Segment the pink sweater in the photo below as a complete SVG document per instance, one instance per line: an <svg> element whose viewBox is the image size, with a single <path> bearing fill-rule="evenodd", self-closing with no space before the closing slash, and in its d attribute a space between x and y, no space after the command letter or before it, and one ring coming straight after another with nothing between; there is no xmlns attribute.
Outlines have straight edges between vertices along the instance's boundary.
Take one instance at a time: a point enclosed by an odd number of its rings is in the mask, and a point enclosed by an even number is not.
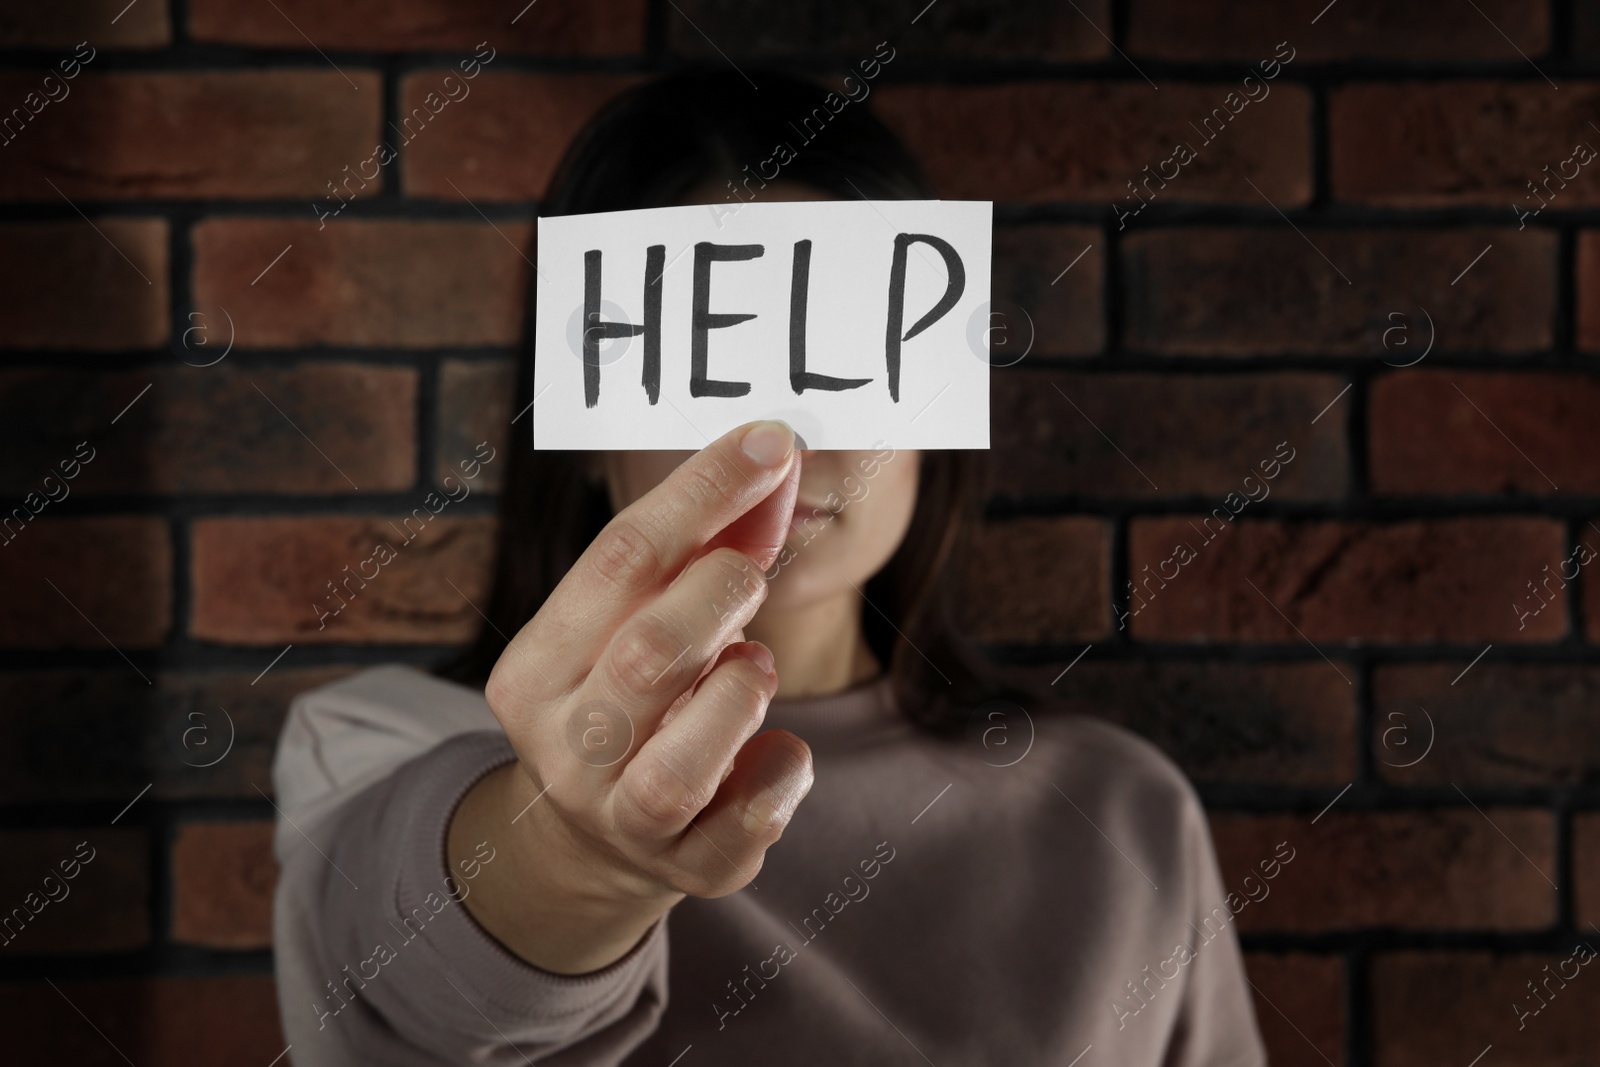
<svg viewBox="0 0 1600 1067"><path fill-rule="evenodd" d="M816 782L752 885L721 900L685 899L620 962L577 978L547 973L512 956L476 923L461 903L480 867L448 874L443 840L455 803L483 774L515 758L480 693L401 666L371 669L296 698L276 756L278 881L274 933L280 1006L293 1064L707 1065L748 1063L1248 1067L1265 1062L1231 918L1239 896L1222 885L1199 801L1179 772L1150 745L1109 724L1051 709L994 721L1005 733L952 742L926 738L907 722L883 679L830 697L774 701L765 726L790 728L813 747ZM499 854L491 837L477 852L485 864Z"/></svg>

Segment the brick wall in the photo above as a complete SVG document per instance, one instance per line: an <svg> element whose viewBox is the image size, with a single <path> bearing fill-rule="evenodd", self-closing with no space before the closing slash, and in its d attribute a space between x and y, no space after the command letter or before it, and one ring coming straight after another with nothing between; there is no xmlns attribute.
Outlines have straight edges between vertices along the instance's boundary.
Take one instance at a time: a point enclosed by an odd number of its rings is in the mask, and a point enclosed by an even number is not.
<svg viewBox="0 0 1600 1067"><path fill-rule="evenodd" d="M1430 1064L1586 1063L1600 979L1576 979L1519 1031L1511 1005L1600 922L1600 580L1554 578L1580 541L1600 550L1600 299L1600 173L1571 162L1578 141L1600 146L1600 15L1567 0L1415 5L1375 0L1128 0L747 5L726 0L544 0L516 15L517 3L89 0L0 11L0 108L18 106L65 62L76 75L0 146L0 492L39 511L0 546L0 906L10 908L84 841L94 850L72 890L0 950L0 1020L17 1055L42 1062L144 1063L267 1063L280 1049L269 957L271 749L289 696L366 663L435 663L474 628L499 470L391 566L399 572L318 631L308 603L478 442L505 440L510 369L536 201L567 138L608 95L680 57L793 60L827 76L887 39L897 50L872 103L925 161L943 195L996 200L996 296L1016 365L997 371L990 513L965 579L965 621L993 653L1161 743L1202 787L1230 887L1286 840L1297 857L1241 919L1263 1027L1279 1063ZM402 112L485 39L497 50L467 99L452 103L325 227L310 209Z"/></svg>

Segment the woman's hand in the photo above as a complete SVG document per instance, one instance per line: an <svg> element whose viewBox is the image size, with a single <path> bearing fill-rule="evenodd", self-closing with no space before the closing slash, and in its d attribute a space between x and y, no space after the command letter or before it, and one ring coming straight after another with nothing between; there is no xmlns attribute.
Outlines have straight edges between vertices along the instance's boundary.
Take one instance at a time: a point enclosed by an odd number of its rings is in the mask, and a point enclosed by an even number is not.
<svg viewBox="0 0 1600 1067"><path fill-rule="evenodd" d="M738 428L691 457L656 487L612 519L498 660L485 689L488 702L518 755L518 763L486 776L464 797L452 820L447 847L452 865L486 839L512 860L483 865L465 905L486 929L526 961L558 973L584 973L616 961L684 894L715 898L749 883L813 781L809 748L795 735L777 729L754 737L777 686L770 651L743 639L742 628L766 597L765 572L785 541L798 487L800 456L787 426L768 422Z"/></svg>

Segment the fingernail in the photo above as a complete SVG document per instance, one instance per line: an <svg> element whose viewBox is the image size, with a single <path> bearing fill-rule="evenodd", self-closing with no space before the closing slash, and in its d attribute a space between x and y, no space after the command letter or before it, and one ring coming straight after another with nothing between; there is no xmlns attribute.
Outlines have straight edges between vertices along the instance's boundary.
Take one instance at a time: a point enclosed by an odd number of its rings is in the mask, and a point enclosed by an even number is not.
<svg viewBox="0 0 1600 1067"><path fill-rule="evenodd" d="M794 446L794 436L788 425L780 421L767 420L755 423L745 434L741 443L742 450L751 459L762 466L777 467L788 457Z"/></svg>
<svg viewBox="0 0 1600 1067"><path fill-rule="evenodd" d="M775 662L772 653L762 644L752 642L743 650L744 654L765 672L770 675L775 673Z"/></svg>
<svg viewBox="0 0 1600 1067"><path fill-rule="evenodd" d="M765 833L782 815L782 803L777 792L771 789L762 791L746 808L742 821L745 831L753 836Z"/></svg>

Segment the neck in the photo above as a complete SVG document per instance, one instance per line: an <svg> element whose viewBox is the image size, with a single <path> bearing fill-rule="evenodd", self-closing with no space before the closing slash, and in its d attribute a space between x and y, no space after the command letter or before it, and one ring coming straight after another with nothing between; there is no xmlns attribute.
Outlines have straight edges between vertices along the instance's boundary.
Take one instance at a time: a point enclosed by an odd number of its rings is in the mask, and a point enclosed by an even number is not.
<svg viewBox="0 0 1600 1067"><path fill-rule="evenodd" d="M861 600L852 589L838 596L790 608L764 605L743 629L747 640L761 641L772 651L780 681L776 698L795 698L831 695L874 678L882 668L865 640L861 624Z"/></svg>

